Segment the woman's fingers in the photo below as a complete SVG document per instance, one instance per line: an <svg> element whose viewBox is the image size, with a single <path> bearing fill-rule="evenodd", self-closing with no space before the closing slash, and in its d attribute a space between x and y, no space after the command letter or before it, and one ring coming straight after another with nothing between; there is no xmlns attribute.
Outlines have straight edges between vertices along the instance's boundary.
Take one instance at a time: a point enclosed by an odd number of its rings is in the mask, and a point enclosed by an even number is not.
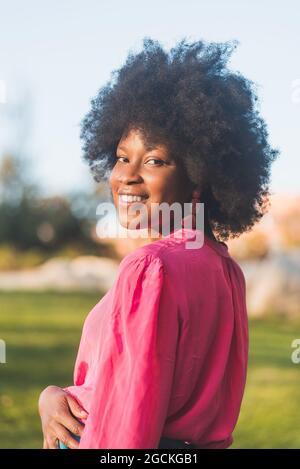
<svg viewBox="0 0 300 469"><path fill-rule="evenodd" d="M84 430L84 425L79 422L76 418L74 418L72 414L67 414L65 413L61 415L59 423L72 433L80 437L82 436L83 428Z"/></svg>
<svg viewBox="0 0 300 469"><path fill-rule="evenodd" d="M58 442L58 438L56 436L52 436L50 439L50 436L47 440L47 449L59 449Z"/></svg>
<svg viewBox="0 0 300 469"><path fill-rule="evenodd" d="M79 442L74 439L70 433L63 425L57 424L56 423L55 430L55 440L58 439L66 446L71 449L78 449L79 445ZM55 445L54 441L52 441L50 446ZM55 447L58 448L57 441Z"/></svg>
<svg viewBox="0 0 300 469"><path fill-rule="evenodd" d="M70 394L60 388L52 386L42 392L39 401L39 411L41 419L44 438L43 447L45 449L58 449L59 447L57 439L59 439L63 444L71 449L77 449L79 445L78 441L74 438L73 438L71 434L81 437L84 426L80 420L84 420L88 416L87 412L83 409L75 398Z"/></svg>
<svg viewBox="0 0 300 469"><path fill-rule="evenodd" d="M71 412L74 416L78 418L85 419L87 418L88 414L79 404L76 400L76 399L71 396L68 394L66 394L66 398Z"/></svg>
<svg viewBox="0 0 300 469"><path fill-rule="evenodd" d="M43 449L49 449L48 444L46 439L44 437L43 442Z"/></svg>

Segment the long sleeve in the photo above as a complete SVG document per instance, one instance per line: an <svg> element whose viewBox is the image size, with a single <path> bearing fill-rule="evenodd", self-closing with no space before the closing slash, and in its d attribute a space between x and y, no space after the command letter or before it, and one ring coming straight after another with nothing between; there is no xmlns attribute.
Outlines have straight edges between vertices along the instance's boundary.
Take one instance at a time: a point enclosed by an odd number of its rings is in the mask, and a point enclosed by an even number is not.
<svg viewBox="0 0 300 469"><path fill-rule="evenodd" d="M122 260L107 305L109 309L107 333L99 351L89 415L80 442L79 449L88 448L144 448L157 448L160 440L168 409L173 380L179 327L176 301L174 292L165 271L161 259L150 253L136 255L132 254Z"/></svg>

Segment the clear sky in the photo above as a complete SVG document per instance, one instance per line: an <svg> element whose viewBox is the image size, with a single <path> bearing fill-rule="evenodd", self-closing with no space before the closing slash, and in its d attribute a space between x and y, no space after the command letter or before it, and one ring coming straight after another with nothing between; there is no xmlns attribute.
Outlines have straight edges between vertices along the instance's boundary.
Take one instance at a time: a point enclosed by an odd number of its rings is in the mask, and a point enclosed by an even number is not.
<svg viewBox="0 0 300 469"><path fill-rule="evenodd" d="M62 192L75 188L84 188L91 183L91 177L81 158L81 143L79 137L79 122L89 109L91 99L109 78L111 71L120 67L124 62L129 50L139 50L142 46L142 38L148 36L159 41L168 50L179 40L186 37L191 40L223 41L237 39L239 44L230 61L231 68L238 70L256 83L261 104L261 114L267 121L271 144L281 149L281 155L272 170L271 189L273 193L282 192L299 193L300 94L300 3L296 0L282 2L269 0L252 0L247 2L239 0L154 0L150 2L133 0L25 0L0 0L0 79L2 96L4 81L6 103L0 102L0 153L13 144L20 142L32 157L34 172L46 193ZM7 117L17 102L24 100L29 104L26 114L26 125L18 126L12 131Z"/></svg>

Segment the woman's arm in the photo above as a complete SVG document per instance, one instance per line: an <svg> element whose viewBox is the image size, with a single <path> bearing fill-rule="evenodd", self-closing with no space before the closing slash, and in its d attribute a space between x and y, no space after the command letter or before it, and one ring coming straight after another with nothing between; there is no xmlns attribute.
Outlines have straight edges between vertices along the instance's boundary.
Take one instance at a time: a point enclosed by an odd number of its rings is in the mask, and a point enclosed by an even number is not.
<svg viewBox="0 0 300 469"><path fill-rule="evenodd" d="M94 369L93 386L89 406L89 416L86 422L79 445L79 449L93 449L118 448L135 449L158 448L168 410L172 388L179 331L178 309L175 288L165 270L162 260L158 257L149 253L141 255L139 250L122 260L119 272L106 305L110 326Z"/></svg>
<svg viewBox="0 0 300 469"><path fill-rule="evenodd" d="M86 419L88 415L74 398L60 387L51 385L46 388L41 392L38 403L38 408L41 421L44 439L43 444L43 449L57 449L56 439L58 439L65 445L71 449L78 449L78 442L71 436L70 432L71 432L81 437L83 426L78 419Z"/></svg>

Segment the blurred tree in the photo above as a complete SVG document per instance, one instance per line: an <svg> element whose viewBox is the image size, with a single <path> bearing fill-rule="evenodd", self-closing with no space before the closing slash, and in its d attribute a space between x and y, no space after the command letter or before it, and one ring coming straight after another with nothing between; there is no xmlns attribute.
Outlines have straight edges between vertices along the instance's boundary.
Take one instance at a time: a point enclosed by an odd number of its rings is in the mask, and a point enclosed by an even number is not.
<svg viewBox="0 0 300 469"><path fill-rule="evenodd" d="M18 99L14 102L10 102L5 108L5 112L0 114L0 151L2 155L0 162L0 244L2 248L1 255L8 254L8 258L15 257L17 252L24 251L42 250L50 255L58 252L89 253L101 254L107 252L108 248L97 243L91 236L93 226L96 222L96 207L100 201L102 192L101 185L91 185L91 193L74 192L65 196L60 195L49 197L42 196L39 186L33 181L33 168L28 147L31 124L31 94L28 87L20 87Z"/></svg>
<svg viewBox="0 0 300 469"><path fill-rule="evenodd" d="M20 247L34 246L34 238L33 234L34 226L34 206L33 202L37 196L37 188L32 184L26 181L26 175L29 167L25 167L25 162L20 158L15 157L11 154L5 154L0 163L0 242L9 242Z"/></svg>
<svg viewBox="0 0 300 469"><path fill-rule="evenodd" d="M101 255L112 255L110 246L97 242L92 235L96 222L96 209L98 204L106 199L107 195L100 185L92 186L90 192L75 191L65 196L56 196L46 197L41 196L39 189L30 179L29 162L27 158L23 160L7 153L0 162L0 245L6 246L6 253L10 256L16 256L16 250L25 251L36 249L49 255L53 255L61 252L65 255L73 255L87 253ZM11 252L7 252L7 245L13 248Z"/></svg>

